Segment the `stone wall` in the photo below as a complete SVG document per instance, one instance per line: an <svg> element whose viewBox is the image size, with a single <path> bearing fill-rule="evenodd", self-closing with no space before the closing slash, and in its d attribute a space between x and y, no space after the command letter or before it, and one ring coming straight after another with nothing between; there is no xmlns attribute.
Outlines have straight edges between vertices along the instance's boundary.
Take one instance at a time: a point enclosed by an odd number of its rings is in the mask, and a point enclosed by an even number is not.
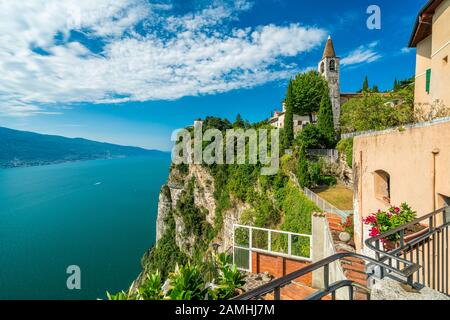
<svg viewBox="0 0 450 320"><path fill-rule="evenodd" d="M371 300L450 300L450 297L429 288L425 287L419 290L416 290L410 287L395 280L388 278L382 280L378 280L372 288Z"/></svg>

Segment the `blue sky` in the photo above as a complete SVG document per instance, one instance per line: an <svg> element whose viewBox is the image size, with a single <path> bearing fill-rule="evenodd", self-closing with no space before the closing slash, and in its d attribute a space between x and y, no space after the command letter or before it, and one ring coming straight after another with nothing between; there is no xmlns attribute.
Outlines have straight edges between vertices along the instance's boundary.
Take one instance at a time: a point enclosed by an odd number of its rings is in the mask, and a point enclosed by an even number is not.
<svg viewBox="0 0 450 320"><path fill-rule="evenodd" d="M341 88L345 93L360 90L364 76L368 75L371 85L376 84L383 90L391 89L395 77L403 79L414 75L415 51L406 49L417 12L424 4L425 0L403 1L373 0L324 1L272 0L177 1L117 0L34 0L29 1L3 1L0 6L0 126L32 131L166 150L170 149L172 131L190 124L196 119L210 115L234 119L237 113L251 121L265 120L275 108L279 108L289 77L316 66L321 57L327 36L332 36L337 54L342 58ZM368 6L374 4L381 8L381 30L369 30L366 26Z"/></svg>

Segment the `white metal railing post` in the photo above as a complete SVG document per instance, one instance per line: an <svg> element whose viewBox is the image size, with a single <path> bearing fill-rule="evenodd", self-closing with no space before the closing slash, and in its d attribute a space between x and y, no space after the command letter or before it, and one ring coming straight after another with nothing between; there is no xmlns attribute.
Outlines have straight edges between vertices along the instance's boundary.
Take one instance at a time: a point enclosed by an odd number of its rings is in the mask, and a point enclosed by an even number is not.
<svg viewBox="0 0 450 320"><path fill-rule="evenodd" d="M292 254L292 235L290 232L288 235L288 255L291 256Z"/></svg>
<svg viewBox="0 0 450 320"><path fill-rule="evenodd" d="M268 251L271 252L272 250L272 232L270 229L268 232Z"/></svg>
<svg viewBox="0 0 450 320"><path fill-rule="evenodd" d="M233 263L234 267L236 265L235 262L235 253L236 255L235 250L236 252L235 245L236 245L235 240L235 230L236 226L234 223L233 226L232 236L233 250Z"/></svg>
<svg viewBox="0 0 450 320"><path fill-rule="evenodd" d="M236 249L239 252L243 251L248 252L249 256L247 261L248 263L247 268L242 267L238 267L238 269L248 271L252 271L253 252L264 254L268 254L288 258L295 259L301 261L312 261L311 244L312 246L312 235L300 234L284 231L240 225L235 223L233 226L233 263L237 263L237 259L235 257ZM299 237L308 238L310 248L309 252L309 256L303 256L300 254L293 254L292 249L294 236ZM273 234L284 235L288 235L288 252L283 252L273 251L272 241L273 239ZM253 238L253 232L254 230L267 232L268 242L267 250L254 247ZM249 241L248 242L248 246L240 246L236 244L236 229L241 228L248 230Z"/></svg>
<svg viewBox="0 0 450 320"><path fill-rule="evenodd" d="M253 233L253 228L250 227L249 230L249 272L252 272L252 258L253 241L252 237Z"/></svg>

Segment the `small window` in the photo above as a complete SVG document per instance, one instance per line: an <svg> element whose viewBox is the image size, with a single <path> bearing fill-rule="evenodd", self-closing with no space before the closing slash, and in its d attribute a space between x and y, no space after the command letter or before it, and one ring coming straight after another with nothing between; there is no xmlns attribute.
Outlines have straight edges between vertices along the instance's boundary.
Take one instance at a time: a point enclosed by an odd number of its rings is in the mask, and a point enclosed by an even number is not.
<svg viewBox="0 0 450 320"><path fill-rule="evenodd" d="M429 95L430 91L431 75L431 69L428 69L426 72L426 91Z"/></svg>
<svg viewBox="0 0 450 320"><path fill-rule="evenodd" d="M375 197L380 200L385 201L383 202L390 203L391 201L391 182L390 175L386 172L382 170L379 170L374 173L374 181Z"/></svg>
<svg viewBox="0 0 450 320"><path fill-rule="evenodd" d="M324 62L322 62L320 66L320 73L323 74L325 70L324 69Z"/></svg>
<svg viewBox="0 0 450 320"><path fill-rule="evenodd" d="M330 62L330 66L329 67L330 71L335 71L336 69L336 64L335 60L331 60Z"/></svg>

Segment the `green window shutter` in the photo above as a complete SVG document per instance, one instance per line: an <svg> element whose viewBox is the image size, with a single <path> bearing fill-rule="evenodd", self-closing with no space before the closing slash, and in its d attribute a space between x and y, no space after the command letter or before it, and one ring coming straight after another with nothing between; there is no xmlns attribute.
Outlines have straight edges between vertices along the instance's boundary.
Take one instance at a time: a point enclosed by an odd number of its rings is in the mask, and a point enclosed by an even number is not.
<svg viewBox="0 0 450 320"><path fill-rule="evenodd" d="M430 88L431 76L431 69L428 69L426 72L426 91L429 95L430 92Z"/></svg>

